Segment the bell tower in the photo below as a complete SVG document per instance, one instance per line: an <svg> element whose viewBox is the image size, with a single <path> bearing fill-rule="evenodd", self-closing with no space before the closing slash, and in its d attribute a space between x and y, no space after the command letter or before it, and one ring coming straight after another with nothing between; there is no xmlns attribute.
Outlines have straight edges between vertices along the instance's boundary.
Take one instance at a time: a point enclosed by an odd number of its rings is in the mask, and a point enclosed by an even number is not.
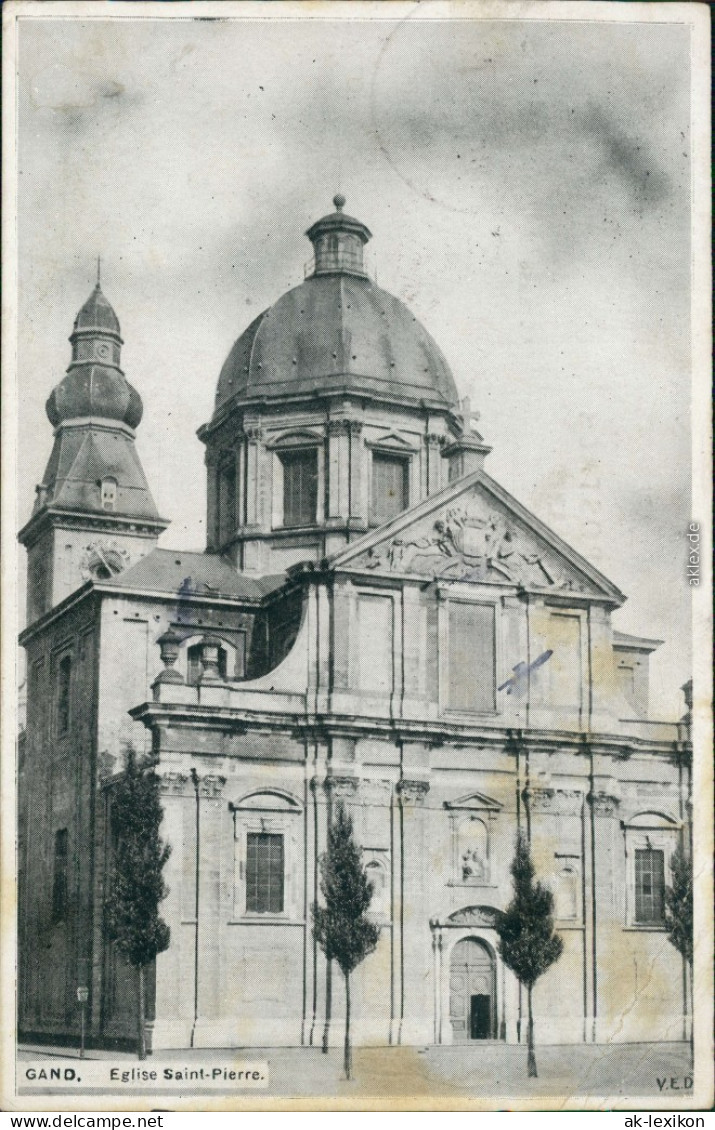
<svg viewBox="0 0 715 1130"><path fill-rule="evenodd" d="M169 525L157 512L135 446L135 434L144 410L139 394L127 381L120 366L122 340L117 316L101 290L98 263L97 284L76 317L71 335L72 355L66 375L52 391L45 408L55 431L52 452L41 484L37 486L33 514L18 536L28 553L27 623L31 624L88 580L107 580L153 549L160 534Z"/></svg>

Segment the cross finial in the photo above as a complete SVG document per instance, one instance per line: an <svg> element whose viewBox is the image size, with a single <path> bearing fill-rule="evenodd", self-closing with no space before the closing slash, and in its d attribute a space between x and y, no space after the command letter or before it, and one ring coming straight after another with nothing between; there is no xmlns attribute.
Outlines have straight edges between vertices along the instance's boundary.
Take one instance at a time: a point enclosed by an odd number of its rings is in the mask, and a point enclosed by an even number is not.
<svg viewBox="0 0 715 1130"><path fill-rule="evenodd" d="M101 256L97 256L97 277L96 286L99 290L101 281Z"/></svg>

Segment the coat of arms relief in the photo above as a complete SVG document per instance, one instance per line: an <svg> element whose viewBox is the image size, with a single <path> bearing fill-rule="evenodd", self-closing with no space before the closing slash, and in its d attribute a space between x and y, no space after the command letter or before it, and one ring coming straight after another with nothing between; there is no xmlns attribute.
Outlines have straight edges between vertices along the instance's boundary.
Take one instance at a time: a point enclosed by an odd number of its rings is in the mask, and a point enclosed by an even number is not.
<svg viewBox="0 0 715 1130"><path fill-rule="evenodd" d="M489 508L478 494L474 493L464 501L446 508L435 517L407 529L388 541L369 548L354 564L364 569L424 575L432 578L478 582L501 582L525 588L545 588L581 592L586 590L573 576L566 575L554 554L548 553L504 514Z"/></svg>

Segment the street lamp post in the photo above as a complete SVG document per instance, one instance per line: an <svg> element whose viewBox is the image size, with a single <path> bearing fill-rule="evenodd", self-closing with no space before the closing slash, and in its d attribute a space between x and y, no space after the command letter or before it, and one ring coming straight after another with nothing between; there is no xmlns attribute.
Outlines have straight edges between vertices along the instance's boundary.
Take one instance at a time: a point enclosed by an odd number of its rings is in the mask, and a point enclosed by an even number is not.
<svg viewBox="0 0 715 1130"><path fill-rule="evenodd" d="M86 1009L89 993L88 987L84 986L77 986L77 1000L80 1006L81 1020L79 1059L84 1058L85 1042L85 1031Z"/></svg>

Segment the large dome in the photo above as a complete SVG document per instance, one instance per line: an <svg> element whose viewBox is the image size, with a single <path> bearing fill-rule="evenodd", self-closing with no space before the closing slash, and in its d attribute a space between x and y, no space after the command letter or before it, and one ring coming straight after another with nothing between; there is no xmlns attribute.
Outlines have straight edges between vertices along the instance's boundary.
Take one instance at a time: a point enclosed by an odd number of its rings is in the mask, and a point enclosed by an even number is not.
<svg viewBox="0 0 715 1130"><path fill-rule="evenodd" d="M401 400L437 402L442 405L457 405L457 392L449 366L436 343L403 303L365 278L342 273L315 275L286 294L258 317L236 341L220 373L216 400L217 409L234 397L261 396L266 398L334 390L370 393Z"/></svg>
<svg viewBox="0 0 715 1130"><path fill-rule="evenodd" d="M222 369L216 396L216 411L235 398L271 398L339 391L364 393L391 400L454 406L459 402L454 380L445 358L434 340L403 303L373 283L363 269L362 250L371 234L361 222L342 213L343 197L335 197L337 211L314 224L307 233L315 248L314 274L257 317L234 344Z"/></svg>

